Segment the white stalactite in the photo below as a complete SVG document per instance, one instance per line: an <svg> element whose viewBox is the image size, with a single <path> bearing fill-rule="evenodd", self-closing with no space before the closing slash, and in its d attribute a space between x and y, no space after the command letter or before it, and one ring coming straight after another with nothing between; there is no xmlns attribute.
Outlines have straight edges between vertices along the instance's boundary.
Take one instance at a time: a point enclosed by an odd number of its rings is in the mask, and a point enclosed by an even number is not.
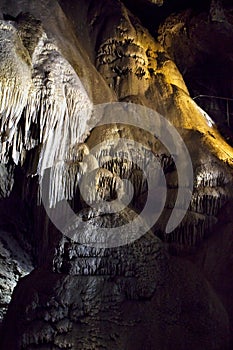
<svg viewBox="0 0 233 350"><path fill-rule="evenodd" d="M52 207L58 201L64 199L72 199L73 191L77 177L77 164L72 163L76 156L74 146L83 142L88 135L90 130L88 123L91 117L93 106L79 78L70 64L66 60L52 41L48 39L46 33L43 33L30 59L29 53L23 45L15 27L10 22L0 21L1 58L0 67L0 130L1 134L0 151L0 161L7 164L11 153L13 161L17 164L23 162L26 151L40 145L40 155L37 173L41 180L46 169L51 168L49 202ZM36 127L38 131L37 136L31 131ZM22 126L18 125L22 119Z"/></svg>

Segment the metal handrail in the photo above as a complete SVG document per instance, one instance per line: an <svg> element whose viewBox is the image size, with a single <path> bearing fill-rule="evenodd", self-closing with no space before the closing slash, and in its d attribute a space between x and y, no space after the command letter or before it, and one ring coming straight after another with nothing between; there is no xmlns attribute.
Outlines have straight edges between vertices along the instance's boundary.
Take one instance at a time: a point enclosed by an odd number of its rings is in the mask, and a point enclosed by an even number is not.
<svg viewBox="0 0 233 350"><path fill-rule="evenodd" d="M216 99L225 100L226 102L226 106L227 122L228 126L230 127L230 115L232 115L232 113L230 113L229 108L229 101L233 101L233 98L224 97L208 95L204 95L200 94L202 95L198 95L194 97L193 96L193 100L197 99L198 98L212 98Z"/></svg>
<svg viewBox="0 0 233 350"><path fill-rule="evenodd" d="M193 98L194 101L196 98L202 97L206 97L220 99L224 100L233 101L233 98L224 97L216 96L208 95L204 95L200 94L202 95L198 95L194 97Z"/></svg>

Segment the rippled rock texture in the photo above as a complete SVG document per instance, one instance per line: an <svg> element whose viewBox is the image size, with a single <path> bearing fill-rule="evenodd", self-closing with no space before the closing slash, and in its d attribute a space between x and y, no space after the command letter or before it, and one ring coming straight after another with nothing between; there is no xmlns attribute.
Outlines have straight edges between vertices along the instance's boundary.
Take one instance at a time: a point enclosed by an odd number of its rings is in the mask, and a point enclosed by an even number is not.
<svg viewBox="0 0 233 350"><path fill-rule="evenodd" d="M232 347L233 315L231 299L233 287L232 274L232 170L233 160L231 116L233 104L225 102L194 98L198 95L211 95L232 98L232 70L233 10L230 1L182 1L112 0L46 1L26 0L2 1L0 27L0 291L1 349L117 349L155 349L228 350ZM178 166L180 143L169 135L169 125L173 125L178 131L187 148L193 167L193 188L186 182L180 183L180 168L185 174L189 165L186 156ZM143 211L149 192L153 199L152 209L157 213L161 210L158 220L147 228L147 217L138 220L136 226L127 226ZM136 110L141 105L137 126L120 122L120 118L129 105ZM166 227L175 207L177 216L184 218L173 230L167 231ZM181 187L191 199L186 215L182 215L185 199L179 196ZM159 113L169 122L157 124L154 133L153 113ZM111 247L103 246L103 228L108 230ZM163 143L163 132L167 132L168 145L174 143L172 155ZM113 123L106 123L114 113L120 117ZM165 183L159 179L158 166L163 170ZM156 185L150 189L146 170ZM115 237L112 229L120 227L120 236ZM119 207L119 200L127 204L126 208ZM164 198L160 197L164 186L167 192ZM77 215L70 215L68 203ZM122 235L127 245L120 245ZM61 233L56 224L63 224ZM138 239L142 230L148 232ZM121 140L129 140L126 147ZM117 211L111 212L112 204ZM158 165L151 168L153 161Z"/></svg>

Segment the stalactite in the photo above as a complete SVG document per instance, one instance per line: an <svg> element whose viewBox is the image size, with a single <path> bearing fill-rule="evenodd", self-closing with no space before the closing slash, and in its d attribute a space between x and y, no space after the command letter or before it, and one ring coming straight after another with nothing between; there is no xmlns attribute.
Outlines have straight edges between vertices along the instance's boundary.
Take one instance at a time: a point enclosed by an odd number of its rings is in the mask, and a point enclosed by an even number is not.
<svg viewBox="0 0 233 350"><path fill-rule="evenodd" d="M45 169L51 168L51 181L49 202L52 207L59 200L72 198L77 181L77 166L66 167L65 163L73 162L77 155L74 147L84 141L88 134L90 127L88 123L92 113L92 104L79 78L71 66L63 57L56 46L40 28L40 37L33 30L30 36L37 35L37 43L30 52L31 58L23 44L15 27L9 22L1 21L0 28L1 42L3 46L0 70L0 106L0 130L1 134L0 157L3 163L8 162L11 153L14 163L23 163L27 151L40 144L41 149L37 173L42 179ZM34 135L32 131L37 124L38 135ZM28 24L27 35L30 35L30 24Z"/></svg>
<svg viewBox="0 0 233 350"><path fill-rule="evenodd" d="M10 22L0 21L0 39L1 43L0 66L0 137L0 158L1 162L8 163L10 150L13 146L12 157L16 164L19 162L19 152L23 149L18 145L22 143L21 135L16 136L19 121L22 115L23 110L26 105L31 84L31 62L29 54L23 45L15 27Z"/></svg>

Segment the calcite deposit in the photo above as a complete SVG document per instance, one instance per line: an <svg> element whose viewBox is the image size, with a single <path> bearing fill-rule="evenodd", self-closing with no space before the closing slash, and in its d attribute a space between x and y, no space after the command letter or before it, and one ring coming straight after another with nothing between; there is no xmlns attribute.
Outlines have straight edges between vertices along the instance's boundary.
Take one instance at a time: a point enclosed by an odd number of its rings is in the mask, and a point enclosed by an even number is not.
<svg viewBox="0 0 233 350"><path fill-rule="evenodd" d="M184 1L56 0L0 0L0 222L0 345L3 350L55 349L92 350L96 349L159 350L177 349L202 350L227 350L232 348L233 316L231 298L233 290L232 272L232 191L233 141L232 124L233 108L232 71L233 9L230 1Z"/></svg>

